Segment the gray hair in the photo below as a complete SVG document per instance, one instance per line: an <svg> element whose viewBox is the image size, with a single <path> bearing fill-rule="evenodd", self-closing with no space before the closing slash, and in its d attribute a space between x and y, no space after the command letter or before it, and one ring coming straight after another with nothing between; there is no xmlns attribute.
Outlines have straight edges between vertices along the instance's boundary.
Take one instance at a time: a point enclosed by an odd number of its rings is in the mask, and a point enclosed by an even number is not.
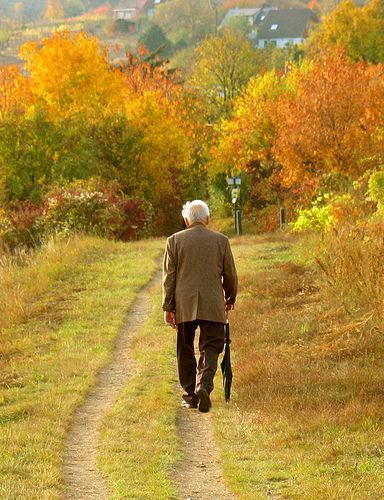
<svg viewBox="0 0 384 500"><path fill-rule="evenodd" d="M208 207L206 203L200 200L195 200L191 202L188 202L183 206L182 215L184 219L188 219L189 223L192 223L198 221L204 221L210 216L210 212Z"/></svg>

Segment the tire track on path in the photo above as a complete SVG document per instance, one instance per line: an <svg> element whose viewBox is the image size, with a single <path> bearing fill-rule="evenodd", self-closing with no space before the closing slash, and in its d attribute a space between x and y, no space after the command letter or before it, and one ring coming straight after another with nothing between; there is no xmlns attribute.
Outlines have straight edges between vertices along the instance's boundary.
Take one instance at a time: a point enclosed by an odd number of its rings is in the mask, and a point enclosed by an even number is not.
<svg viewBox="0 0 384 500"><path fill-rule="evenodd" d="M209 499L222 500L233 500L237 497L230 493L224 481L219 455L219 451L214 438L213 424L212 420L213 416L212 412L208 413L202 413L195 409L180 408L177 417L177 430L182 449L182 458L175 469L173 478L177 487L178 498L182 500L205 500ZM195 352L198 353L198 339L195 343Z"/></svg>
<svg viewBox="0 0 384 500"><path fill-rule="evenodd" d="M130 350L131 342L137 332L142 328L149 316L151 309L150 293L152 288L159 280L161 275L159 270L152 278L138 293L129 311L125 325L116 340L111 362L99 372L95 385L89 392L84 402L77 409L74 414L71 427L67 436L64 457L64 498L71 499L107 499L112 497L105 480L97 465L97 460L100 443L100 427L105 416L114 405L133 370L133 363L130 356Z"/></svg>

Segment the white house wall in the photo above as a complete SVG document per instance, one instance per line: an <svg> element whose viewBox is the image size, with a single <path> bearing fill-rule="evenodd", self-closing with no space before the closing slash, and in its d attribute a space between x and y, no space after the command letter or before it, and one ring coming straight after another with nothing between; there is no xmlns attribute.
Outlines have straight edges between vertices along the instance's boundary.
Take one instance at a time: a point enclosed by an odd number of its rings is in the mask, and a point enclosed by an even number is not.
<svg viewBox="0 0 384 500"><path fill-rule="evenodd" d="M265 48L265 42L267 41L268 44L275 42L276 42L276 46L279 48L283 48L287 46L288 45L298 45L304 42L304 38L285 38L281 39L259 39L258 42L258 48Z"/></svg>

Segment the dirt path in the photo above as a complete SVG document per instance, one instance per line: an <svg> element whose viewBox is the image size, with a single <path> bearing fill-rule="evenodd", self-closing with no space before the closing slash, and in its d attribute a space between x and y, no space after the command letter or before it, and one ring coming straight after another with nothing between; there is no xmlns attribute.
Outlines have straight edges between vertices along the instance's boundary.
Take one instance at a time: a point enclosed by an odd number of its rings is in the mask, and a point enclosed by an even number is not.
<svg viewBox="0 0 384 500"><path fill-rule="evenodd" d="M112 408L132 371L133 366L130 357L130 346L131 340L144 324L150 314L150 293L153 286L161 278L158 272L151 280L138 294L131 308L125 326L117 339L111 362L99 373L96 384L89 393L85 401L75 412L71 428L67 438L64 463L65 498L72 499L105 499L112 498L104 479L97 466L97 460L99 444L99 430L103 419L107 412Z"/></svg>
<svg viewBox="0 0 384 500"><path fill-rule="evenodd" d="M177 486L178 493L181 500L203 500L207 499L224 500L235 498L228 490L224 482L219 456L219 452L214 440L213 426L212 421L212 413L202 413L195 409L180 408L177 417L177 423L178 435L182 448L183 457L174 473L174 480ZM198 352L198 343L196 338L195 351Z"/></svg>
<svg viewBox="0 0 384 500"><path fill-rule="evenodd" d="M159 280L161 273L157 273L146 287L139 292L131 308L125 326L117 339L111 362L99 373L96 384L90 391L85 401L75 412L71 428L67 438L64 460L65 499L108 499L112 497L105 480L97 466L97 461L99 446L99 432L102 421L106 414L113 406L133 370L133 366L130 356L130 346L132 338L142 328L150 313L150 296L152 288ZM182 448L183 458L174 473L174 480L177 486L178 498L185 500L214 499L226 500L234 498L228 491L223 481L218 450L214 442L211 414L203 414L195 410L180 408L177 418L177 427Z"/></svg>

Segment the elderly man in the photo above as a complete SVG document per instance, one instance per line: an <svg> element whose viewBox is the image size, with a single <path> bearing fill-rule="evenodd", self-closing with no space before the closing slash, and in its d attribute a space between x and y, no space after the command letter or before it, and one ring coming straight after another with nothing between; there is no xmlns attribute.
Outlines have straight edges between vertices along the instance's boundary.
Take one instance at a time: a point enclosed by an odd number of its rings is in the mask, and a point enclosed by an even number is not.
<svg viewBox="0 0 384 500"><path fill-rule="evenodd" d="M184 390L183 405L189 408L197 408L202 412L208 412L211 406L210 394L213 389L213 380L217 369L218 357L224 346L225 338L225 325L227 311L233 309L237 292L237 274L228 238L222 234L208 229L209 215L208 206L203 201L197 200L185 204L182 213L187 229L174 234L167 239L163 268L163 306L165 323L177 329L177 358L180 383ZM194 350L195 331L199 325L200 330L199 345L200 357L197 365Z"/></svg>

